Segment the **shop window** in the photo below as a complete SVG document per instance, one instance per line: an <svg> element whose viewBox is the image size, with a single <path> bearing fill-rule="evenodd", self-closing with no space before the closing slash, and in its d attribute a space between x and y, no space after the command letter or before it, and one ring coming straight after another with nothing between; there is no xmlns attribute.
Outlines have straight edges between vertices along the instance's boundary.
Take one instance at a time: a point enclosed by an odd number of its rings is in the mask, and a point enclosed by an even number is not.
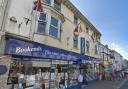
<svg viewBox="0 0 128 89"><path fill-rule="evenodd" d="M73 39L73 47L76 48L78 47L78 36L74 36Z"/></svg>
<svg viewBox="0 0 128 89"><path fill-rule="evenodd" d="M74 17L74 24L77 25L78 23L78 19L75 15Z"/></svg>
<svg viewBox="0 0 128 89"><path fill-rule="evenodd" d="M90 45L89 41L86 40L86 52L89 53L89 49Z"/></svg>
<svg viewBox="0 0 128 89"><path fill-rule="evenodd" d="M47 4L51 4L51 0L44 0L44 3Z"/></svg>
<svg viewBox="0 0 128 89"><path fill-rule="evenodd" d="M60 30L59 27L59 22L56 18L52 17L51 18L51 22L49 31L49 35L50 35L54 37L58 38L59 30Z"/></svg>
<svg viewBox="0 0 128 89"><path fill-rule="evenodd" d="M54 0L54 8L59 11L61 11L61 0Z"/></svg>
<svg viewBox="0 0 128 89"><path fill-rule="evenodd" d="M46 19L47 15L46 14L41 12L39 18L38 23L37 32L41 33L45 33L46 31L46 26L47 22Z"/></svg>

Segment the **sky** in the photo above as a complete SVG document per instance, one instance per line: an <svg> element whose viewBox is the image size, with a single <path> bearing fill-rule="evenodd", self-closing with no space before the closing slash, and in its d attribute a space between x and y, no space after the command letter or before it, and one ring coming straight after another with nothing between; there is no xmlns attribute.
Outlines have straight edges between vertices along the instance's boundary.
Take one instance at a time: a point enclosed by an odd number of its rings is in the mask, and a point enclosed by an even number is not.
<svg viewBox="0 0 128 89"><path fill-rule="evenodd" d="M108 44L109 48L110 48L117 51L118 52L125 58L123 59L128 59L128 0L70 0L85 17L100 31L102 35L101 40L102 43L104 44Z"/></svg>

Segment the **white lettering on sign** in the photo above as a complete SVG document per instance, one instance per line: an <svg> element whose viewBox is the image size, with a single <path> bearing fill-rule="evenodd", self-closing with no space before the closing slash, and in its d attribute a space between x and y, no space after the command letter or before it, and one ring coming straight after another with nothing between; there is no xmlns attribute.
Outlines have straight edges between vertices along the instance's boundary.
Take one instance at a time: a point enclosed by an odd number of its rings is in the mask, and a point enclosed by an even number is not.
<svg viewBox="0 0 128 89"><path fill-rule="evenodd" d="M41 47L30 48L29 46L25 48L17 47L16 48L16 53L17 53L30 52L38 51L42 51Z"/></svg>

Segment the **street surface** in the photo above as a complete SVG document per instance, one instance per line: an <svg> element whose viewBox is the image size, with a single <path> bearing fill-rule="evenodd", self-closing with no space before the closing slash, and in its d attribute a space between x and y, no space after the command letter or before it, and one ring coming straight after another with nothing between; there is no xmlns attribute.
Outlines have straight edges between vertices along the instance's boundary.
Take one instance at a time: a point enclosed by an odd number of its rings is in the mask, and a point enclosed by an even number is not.
<svg viewBox="0 0 128 89"><path fill-rule="evenodd" d="M86 89L117 89L118 85L119 87L121 83L127 79L122 79L120 80L111 81L107 80L103 80L95 82L83 88ZM119 89L128 89L128 80L127 83L124 85L125 86Z"/></svg>
<svg viewBox="0 0 128 89"><path fill-rule="evenodd" d="M118 89L128 89L128 79L125 84L120 88Z"/></svg>

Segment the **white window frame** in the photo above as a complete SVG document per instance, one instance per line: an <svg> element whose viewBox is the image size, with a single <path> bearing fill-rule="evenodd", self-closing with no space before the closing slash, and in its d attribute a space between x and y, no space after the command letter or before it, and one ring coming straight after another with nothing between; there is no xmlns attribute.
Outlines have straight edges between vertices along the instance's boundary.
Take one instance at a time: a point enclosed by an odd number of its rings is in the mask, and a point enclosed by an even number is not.
<svg viewBox="0 0 128 89"><path fill-rule="evenodd" d="M55 38L59 39L60 37L60 29L61 31L60 27L61 21L57 18L53 16L50 16L49 27L48 34L52 37ZM57 37L53 36L54 35L49 34L50 32L50 28L51 26L59 30L58 31ZM58 27L55 26L51 24L51 19L52 17L56 19L57 21L58 19Z"/></svg>
<svg viewBox="0 0 128 89"><path fill-rule="evenodd" d="M39 12L38 15L37 28L36 32L42 34L46 34L47 32L48 19L48 13L44 12ZM40 23L45 23L46 24L45 31L46 32L40 32L42 33L38 32L38 24ZM40 19L40 14L42 13L46 14L46 16L45 20L40 20L39 17Z"/></svg>

